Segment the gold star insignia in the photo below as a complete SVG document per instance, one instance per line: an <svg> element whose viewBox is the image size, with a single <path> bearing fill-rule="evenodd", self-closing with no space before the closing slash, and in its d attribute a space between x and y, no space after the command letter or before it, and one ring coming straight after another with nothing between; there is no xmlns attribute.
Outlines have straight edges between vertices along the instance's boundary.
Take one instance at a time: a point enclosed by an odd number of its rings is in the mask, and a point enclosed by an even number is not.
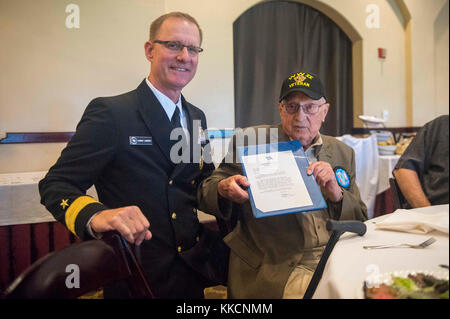
<svg viewBox="0 0 450 319"><path fill-rule="evenodd" d="M62 206L63 210L68 206L70 205L67 203L68 201L68 199L63 199L60 205Z"/></svg>

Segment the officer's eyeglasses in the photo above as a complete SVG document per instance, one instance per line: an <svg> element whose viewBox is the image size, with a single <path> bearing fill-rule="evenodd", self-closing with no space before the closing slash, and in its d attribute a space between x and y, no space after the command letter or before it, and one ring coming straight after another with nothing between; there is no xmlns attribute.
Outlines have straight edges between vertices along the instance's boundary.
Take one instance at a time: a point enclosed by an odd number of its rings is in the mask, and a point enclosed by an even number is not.
<svg viewBox="0 0 450 319"><path fill-rule="evenodd" d="M200 47L195 46L191 45L185 45L178 41L168 41L154 40L153 43L156 43L161 44L168 49L174 52L178 52L182 51L185 46L190 56L196 56L201 52L204 50Z"/></svg>
<svg viewBox="0 0 450 319"><path fill-rule="evenodd" d="M309 115L313 115L317 113L318 112L320 107L326 104L326 103L320 105L316 104L308 103L310 104L304 104L290 103L282 102L283 107L287 113L291 114L295 114L299 111L301 106L304 113Z"/></svg>

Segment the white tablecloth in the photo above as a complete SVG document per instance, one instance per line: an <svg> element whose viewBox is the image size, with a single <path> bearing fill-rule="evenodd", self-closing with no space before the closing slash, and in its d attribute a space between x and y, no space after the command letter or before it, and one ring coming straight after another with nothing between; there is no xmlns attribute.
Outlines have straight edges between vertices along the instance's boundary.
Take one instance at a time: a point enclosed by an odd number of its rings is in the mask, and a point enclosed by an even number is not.
<svg viewBox="0 0 450 319"><path fill-rule="evenodd" d="M53 217L40 202L40 197L38 189L38 183L45 175L47 171L40 171L38 172L14 173L4 174L0 174L0 226L10 225L27 224L56 221ZM199 220L203 222L215 220L215 217L199 211L198 214ZM87 192L87 194L97 199L95 187L91 187Z"/></svg>
<svg viewBox="0 0 450 319"><path fill-rule="evenodd" d="M380 155L379 158L378 180L377 189L377 194L383 193L385 191L390 188L389 179L393 177L392 172L400 157L400 155Z"/></svg>
<svg viewBox="0 0 450 319"><path fill-rule="evenodd" d="M367 233L362 237L348 233L343 234L330 255L321 280L314 294L314 298L326 299L359 298L363 298L363 283L365 279L378 273L388 273L396 271L414 271L449 272L438 266L441 264L449 265L449 239L448 234L438 231L434 231L427 234L419 234L382 230L375 230L375 223L391 216L386 215L366 221ZM364 245L407 243L417 244L432 236L438 241L424 249L402 248L367 250L363 249ZM430 214L449 212L449 204L416 209L412 211Z"/></svg>
<svg viewBox="0 0 450 319"><path fill-rule="evenodd" d="M372 135L366 138L357 138L350 135L346 135L337 138L349 146L352 147L355 152L355 163L356 169L355 173L356 177L356 183L360 192L362 201L367 205L369 219L374 216L375 201L378 187L379 163L379 159L376 135Z"/></svg>
<svg viewBox="0 0 450 319"><path fill-rule="evenodd" d="M360 192L361 198L366 205L368 210L368 217L373 219L374 213L376 196L389 189L389 178L392 177L392 171L401 155L379 155L376 135L373 134L365 138L357 138L350 135L344 135L337 138L354 149L355 153L356 181Z"/></svg>
<svg viewBox="0 0 450 319"><path fill-rule="evenodd" d="M39 172L0 174L0 226L9 225L35 223L55 221L53 217L40 202L37 183L46 175L44 170Z"/></svg>

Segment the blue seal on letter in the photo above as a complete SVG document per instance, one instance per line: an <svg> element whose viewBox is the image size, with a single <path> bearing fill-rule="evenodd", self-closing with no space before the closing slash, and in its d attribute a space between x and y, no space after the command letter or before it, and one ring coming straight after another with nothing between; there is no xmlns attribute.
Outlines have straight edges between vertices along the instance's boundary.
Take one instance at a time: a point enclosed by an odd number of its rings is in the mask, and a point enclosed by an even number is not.
<svg viewBox="0 0 450 319"><path fill-rule="evenodd" d="M348 174L345 169L344 169L341 167L335 167L334 170L336 178L337 181L340 186L344 188L348 188L350 185L350 179Z"/></svg>

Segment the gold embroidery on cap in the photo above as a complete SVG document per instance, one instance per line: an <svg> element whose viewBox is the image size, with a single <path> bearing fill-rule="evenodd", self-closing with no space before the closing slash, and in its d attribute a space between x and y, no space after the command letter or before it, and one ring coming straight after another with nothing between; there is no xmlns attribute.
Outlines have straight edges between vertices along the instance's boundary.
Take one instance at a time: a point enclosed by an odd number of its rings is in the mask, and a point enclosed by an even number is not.
<svg viewBox="0 0 450 319"><path fill-rule="evenodd" d="M308 79L312 79L315 77L307 73L302 72L300 73L296 73L290 76L289 79L290 80L294 79L296 81L290 84L289 83L289 88L291 88L295 86L301 86L310 87L310 83L306 82L304 82L308 77Z"/></svg>
<svg viewBox="0 0 450 319"><path fill-rule="evenodd" d="M303 82L306 78L304 75L299 73L295 78L294 76L294 80L297 82Z"/></svg>

